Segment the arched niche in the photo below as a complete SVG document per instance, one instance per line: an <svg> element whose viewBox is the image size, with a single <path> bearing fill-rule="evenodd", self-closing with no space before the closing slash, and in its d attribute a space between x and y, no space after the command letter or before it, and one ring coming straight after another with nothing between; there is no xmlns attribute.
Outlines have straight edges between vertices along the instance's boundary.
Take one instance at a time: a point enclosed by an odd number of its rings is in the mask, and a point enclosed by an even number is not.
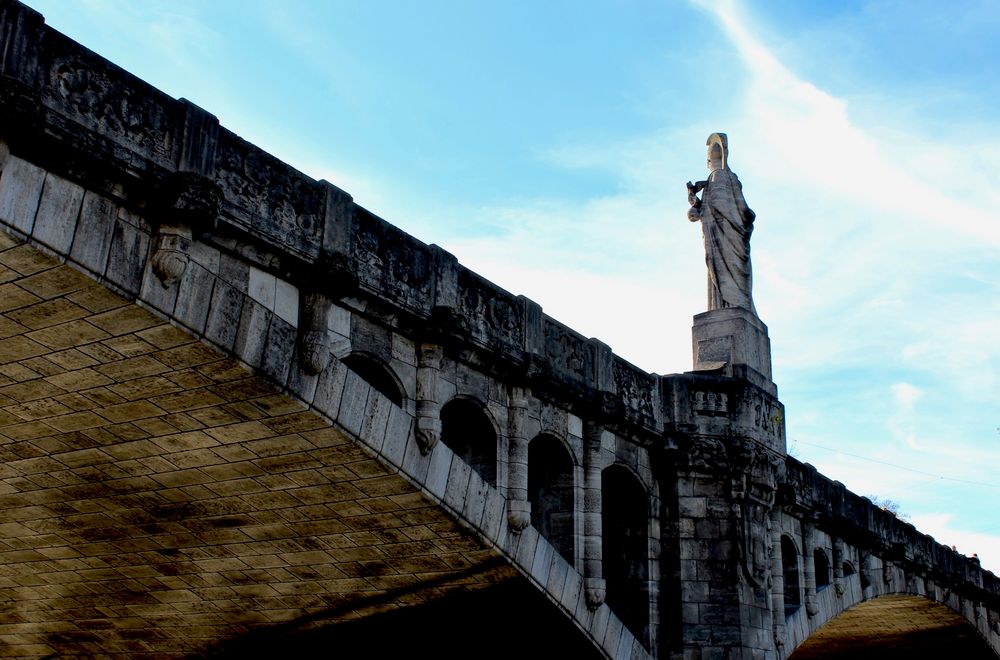
<svg viewBox="0 0 1000 660"><path fill-rule="evenodd" d="M639 479L628 469L619 465L612 465L602 471L602 570L606 585L606 602L636 638L647 644L649 639L649 498Z"/></svg>
<svg viewBox="0 0 1000 660"><path fill-rule="evenodd" d="M401 407L403 400L403 390L391 369L375 358L367 353L355 352L341 359L345 366L355 373L374 389L379 392L396 405Z"/></svg>
<svg viewBox="0 0 1000 660"><path fill-rule="evenodd" d="M790 614L799 608L802 602L798 551L793 540L785 535L781 535L781 551L782 569L784 580L784 600L786 615Z"/></svg>
<svg viewBox="0 0 1000 660"><path fill-rule="evenodd" d="M856 571L853 564L849 561L842 561L842 568L843 574L846 578L846 576L855 575Z"/></svg>
<svg viewBox="0 0 1000 660"><path fill-rule="evenodd" d="M529 443L528 456L528 498L531 504L531 523L571 565L574 559L574 465L570 452L562 442L552 435L543 434L536 437Z"/></svg>
<svg viewBox="0 0 1000 660"><path fill-rule="evenodd" d="M816 590L819 591L831 584L831 569L827 554L822 548L815 548L814 553L815 579Z"/></svg>
<svg viewBox="0 0 1000 660"><path fill-rule="evenodd" d="M493 424L480 403L470 399L454 399L441 408L441 441L453 451L455 455L468 463L487 483L496 486L497 478L497 434Z"/></svg>

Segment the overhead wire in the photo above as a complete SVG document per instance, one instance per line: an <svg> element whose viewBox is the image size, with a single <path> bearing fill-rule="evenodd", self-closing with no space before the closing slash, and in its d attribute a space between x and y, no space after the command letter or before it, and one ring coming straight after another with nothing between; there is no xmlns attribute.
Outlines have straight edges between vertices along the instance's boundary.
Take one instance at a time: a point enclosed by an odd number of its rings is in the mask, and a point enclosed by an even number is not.
<svg viewBox="0 0 1000 660"><path fill-rule="evenodd" d="M940 480L979 486L990 488L996 488L1000 489L1000 484L996 484L946 476L913 468L874 458L806 441L795 439L793 443L806 445L856 458L862 460L930 477Z"/></svg>

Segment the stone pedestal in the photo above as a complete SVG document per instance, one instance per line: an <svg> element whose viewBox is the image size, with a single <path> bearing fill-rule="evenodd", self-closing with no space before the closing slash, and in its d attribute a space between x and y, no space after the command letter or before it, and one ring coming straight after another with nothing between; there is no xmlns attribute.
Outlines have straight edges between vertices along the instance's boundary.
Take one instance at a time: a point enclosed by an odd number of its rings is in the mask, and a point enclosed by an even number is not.
<svg viewBox="0 0 1000 660"><path fill-rule="evenodd" d="M767 328L753 312L742 308L727 308L704 312L693 317L693 353L694 371L722 373L732 377L743 377L773 395L777 396L777 389L772 380L770 346Z"/></svg>

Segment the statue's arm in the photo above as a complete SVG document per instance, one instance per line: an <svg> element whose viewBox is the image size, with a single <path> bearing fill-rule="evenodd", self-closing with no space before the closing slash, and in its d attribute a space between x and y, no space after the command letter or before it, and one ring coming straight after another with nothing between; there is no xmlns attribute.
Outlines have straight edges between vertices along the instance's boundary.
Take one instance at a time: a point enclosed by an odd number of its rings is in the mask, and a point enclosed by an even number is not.
<svg viewBox="0 0 1000 660"><path fill-rule="evenodd" d="M693 222L700 220L701 216L701 208L702 200L697 197L697 193L703 190L707 184L707 181L701 181L694 183L688 180L687 184L688 196L688 200L691 207L688 213L689 220Z"/></svg>

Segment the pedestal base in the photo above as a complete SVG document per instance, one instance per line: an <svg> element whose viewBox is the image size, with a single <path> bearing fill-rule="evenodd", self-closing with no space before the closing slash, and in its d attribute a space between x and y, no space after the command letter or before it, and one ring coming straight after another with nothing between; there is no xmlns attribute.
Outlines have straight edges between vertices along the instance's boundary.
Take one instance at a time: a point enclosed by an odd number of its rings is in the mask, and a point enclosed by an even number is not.
<svg viewBox="0 0 1000 660"><path fill-rule="evenodd" d="M732 377L744 377L776 397L777 389L772 380L770 346L766 325L751 311L740 308L726 308L702 313L694 316L692 336L693 340L694 371L723 373Z"/></svg>

